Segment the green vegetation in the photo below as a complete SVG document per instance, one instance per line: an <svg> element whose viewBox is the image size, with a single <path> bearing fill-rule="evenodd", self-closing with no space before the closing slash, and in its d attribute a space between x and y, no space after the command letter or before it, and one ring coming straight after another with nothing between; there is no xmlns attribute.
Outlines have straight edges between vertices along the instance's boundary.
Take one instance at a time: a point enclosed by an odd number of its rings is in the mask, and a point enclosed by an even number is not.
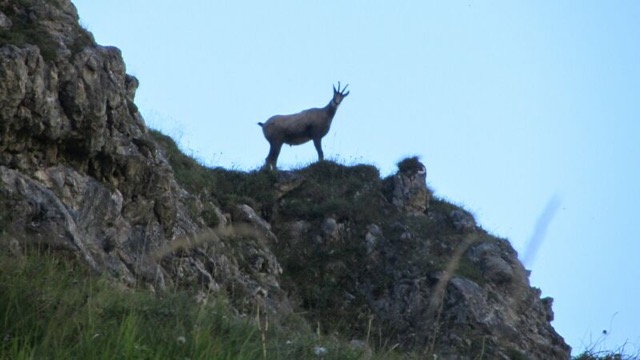
<svg viewBox="0 0 640 360"><path fill-rule="evenodd" d="M603 344L608 335L604 330L602 336L578 355L573 358L575 360L636 360L640 359L640 349L636 349L635 353L630 353L626 343L617 349L613 350L603 350Z"/></svg>
<svg viewBox="0 0 640 360"><path fill-rule="evenodd" d="M164 152L172 167L177 181L191 193L200 197L202 203L211 202L229 211L233 211L234 205L246 203L268 219L275 199L274 185L276 181L276 174L272 172L260 171L247 172L228 170L221 168L209 168L202 165L195 159L183 153L173 139L155 130L150 130L151 135Z"/></svg>
<svg viewBox="0 0 640 360"><path fill-rule="evenodd" d="M401 161L397 163L398 168L401 172L414 174L422 170L423 166L420 162L418 156L414 156L403 159L402 161Z"/></svg>
<svg viewBox="0 0 640 360"><path fill-rule="evenodd" d="M359 164L351 166L347 166L328 161L314 163L296 172L305 179L304 185L297 188L283 201L279 205L279 213L283 218L313 221L320 221L327 217L332 217L339 221L348 220L360 223L373 223L381 220L385 211L386 203L380 196L381 181L378 169L372 166Z"/></svg>
<svg viewBox="0 0 640 360"><path fill-rule="evenodd" d="M266 327L270 319L259 309L243 318L234 315L223 298L212 299L207 303L198 303L186 292L155 294L146 290L126 288L106 278L91 273L78 260L59 251L54 252L32 249L12 257L3 247L0 256L0 359L205 359L262 359L296 359L314 358L314 347L321 346L328 350L325 359L358 359L361 354L335 339L316 336L312 331L290 331L277 326Z"/></svg>
<svg viewBox="0 0 640 360"><path fill-rule="evenodd" d="M198 161L182 153L172 138L152 130L152 135L164 152L172 166L177 180L193 194L197 194L203 202L212 201L233 216L235 204L246 203L271 223L273 231L281 241L273 249L285 270L281 278L282 286L290 292L290 296L304 312L304 316L310 324L318 324L322 332L328 334L338 333L363 338L373 330L377 346L382 349L389 340L380 337L382 323L369 323L373 316L366 299L357 284L370 283L374 292L382 293L388 290L398 273L419 270L426 273L445 270L450 256L461 241L460 235L446 219L450 211L462 208L439 199L432 201L434 217L408 217L398 212L385 196L385 187L392 183L391 178L381 179L378 169L369 165L357 164L348 166L329 161L317 162L291 172L254 171L250 172L231 171L219 168L213 169L202 166ZM377 264L367 264L370 259L365 239L372 224L377 224L387 239L396 243L394 253L386 256L404 260L388 269ZM338 241L323 239L320 230L329 217L344 227ZM463 259L456 270L457 274L479 282L483 278L480 270L469 261ZM306 221L309 229L297 243L291 239L291 223ZM405 171L420 171L422 166L416 157L411 157L397 164ZM285 194L276 195L279 183L297 183L298 187L294 186ZM418 235L400 241L405 232ZM447 244L446 249L438 244Z"/></svg>
<svg viewBox="0 0 640 360"><path fill-rule="evenodd" d="M447 267L449 257L465 242L446 215L463 208L441 199L432 199L428 217L408 217L395 211L382 194L390 179L381 179L378 169L368 165L347 166L328 161L313 164L288 174L265 171L246 172L208 168L181 152L172 139L153 130L152 135L171 163L178 181L205 204L210 201L233 215L235 205L246 202L271 222L280 241L273 249L285 270L280 282L300 312L285 319L277 319L258 308L241 310L244 314L238 315L231 295L210 296L207 302L196 302L193 288L157 293L142 289L126 287L109 278L91 273L80 260L59 250L28 249L12 255L0 244L0 359L65 358L102 359L106 358L157 359L173 358L206 359L316 359L315 349L319 346L328 351L322 359L418 359L427 355L421 353L405 354L396 349L397 339L391 337L383 322L375 318L357 284L368 283L373 294L386 292L397 279L396 274L419 270L428 273L441 271ZM371 254L364 241L372 224L377 224L386 240L396 242L385 255ZM482 284L484 276L477 266L463 257L455 270L456 274ZM488 357L496 344L470 334L471 345L468 351L478 358ZM319 231L329 216L344 226L339 241L323 238ZM620 360L633 358L622 354L586 351L574 359L583 360ZM283 196L276 194L281 176L299 176L302 182ZM291 242L290 223L304 220L309 226L300 243ZM242 249L235 249L256 239L239 237L229 248L231 258L241 258ZM217 218L212 206L199 209L211 227ZM345 339L361 338L368 348L357 350L348 346ZM0 225L11 223L10 209L0 206ZM481 230L474 241L502 241ZM381 258L403 260L389 268L382 266ZM414 168L416 159L411 158L397 165ZM511 349L511 358L526 358L525 354Z"/></svg>
<svg viewBox="0 0 640 360"><path fill-rule="evenodd" d="M306 321L295 315L285 319L275 319L261 308L237 310L231 303L245 294L211 295L204 301L196 301L196 287L178 286L175 292L155 292L145 289L127 287L110 278L92 273L81 260L64 251L33 247L22 249L17 245L3 246L12 222L12 208L0 201L0 359L38 359L42 358L121 359L299 359L318 358L317 347L326 349L322 359L399 359L422 358L421 354L400 354L390 349L397 345L371 311L360 284L368 284L370 293L381 294L389 290L402 274L431 274L446 270L454 253L470 244L447 218L452 211L464 209L442 199L432 199L428 217L408 217L397 212L389 202L391 178L382 179L374 166L359 164L348 166L329 161L318 162L292 172L255 171L247 172L206 167L182 152L171 138L152 130L151 135L167 156L179 183L193 195L191 211L212 228L218 225L217 206L235 217L237 204L248 204L273 225L273 231L281 241L272 249L285 269L280 282ZM10 30L0 30L0 45L35 45L46 62L57 60L60 44L43 23L28 16L27 9L36 6L36 0L0 0L0 10L13 21ZM240 268L248 274L259 276L242 258L244 245L259 249L254 238L237 237L228 246L229 258L238 259ZM463 256L455 262L455 274L482 285L485 280L481 268ZM94 43L91 34L75 23L72 37L67 45L73 54ZM637 358L621 351L601 352L588 349L574 359L581 360L617 360ZM477 358L487 357L494 343L469 333L470 351ZM384 254L374 252L363 239L371 238L372 227L379 227L380 241L395 242ZM412 156L397 163L400 171L413 173L423 170L418 157ZM367 354L368 348L357 350L345 344L346 335L360 339L378 352ZM303 221L307 226L298 243L292 241L291 225ZM334 220L340 234L335 239L322 232L327 220ZM480 230L473 241L491 242L500 240ZM528 357L515 349L508 349L510 359L523 359ZM300 183L282 192L280 183ZM59 0L47 0L49 4L61 7Z"/></svg>
<svg viewBox="0 0 640 360"><path fill-rule="evenodd" d="M41 21L33 19L25 10L36 5L36 0L19 0L16 5L11 1L0 1L0 10L12 21L12 26L7 30L0 30L0 45L11 44L19 47L28 44L34 45L38 47L41 55L46 62L51 62L56 60L58 51L60 46L57 41L49 32ZM95 44L93 37L89 32L74 21L73 25L75 28L73 32L74 38L72 44L67 44L73 55L79 52L86 46ZM60 3L56 0L47 1L54 6L60 8Z"/></svg>
<svg viewBox="0 0 640 360"><path fill-rule="evenodd" d="M623 350L619 351L597 351L585 350L584 352L577 356L572 359L577 360L635 360L640 359L640 353L632 354L626 354Z"/></svg>
<svg viewBox="0 0 640 360"><path fill-rule="evenodd" d="M236 316L223 298L211 298L207 303L197 303L192 295L183 291L174 293L154 293L147 290L127 288L108 278L91 273L81 261L64 252L32 248L11 254L3 245L0 252L0 359L204 359L316 359L317 346L326 349L325 359L419 359L421 354L403 354L390 350L368 353L348 347L342 340L326 336L318 336L317 331L295 325L295 330L269 324L268 316L258 309L244 318ZM574 358L578 360L623 360L638 358L621 352L609 353L588 351ZM366 327L369 318L361 320Z"/></svg>
<svg viewBox="0 0 640 360"><path fill-rule="evenodd" d="M48 32L41 27L27 21L20 20L19 18L12 18L13 26L8 30L0 30L0 44L10 44L20 46L27 44L31 44L38 47L41 55L45 61L53 61L56 57L57 49L58 45Z"/></svg>

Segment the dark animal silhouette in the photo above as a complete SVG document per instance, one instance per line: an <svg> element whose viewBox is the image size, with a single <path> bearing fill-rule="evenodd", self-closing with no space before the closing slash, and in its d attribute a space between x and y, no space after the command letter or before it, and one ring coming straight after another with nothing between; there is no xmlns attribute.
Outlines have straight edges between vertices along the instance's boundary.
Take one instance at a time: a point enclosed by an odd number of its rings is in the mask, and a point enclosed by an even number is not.
<svg viewBox="0 0 640 360"><path fill-rule="evenodd" d="M338 107L342 101L349 93L349 91L345 92L347 85L341 90L339 81L337 90L333 85L333 96L329 104L322 108L313 108L305 110L295 114L287 115L276 115L271 117L264 123L257 123L262 127L264 135L270 145L270 150L266 160L265 167L271 169L275 169L280 151L283 144L298 145L305 143L312 139L317 152L319 161L324 160L324 156L321 143L322 138L328 133L333 119Z"/></svg>

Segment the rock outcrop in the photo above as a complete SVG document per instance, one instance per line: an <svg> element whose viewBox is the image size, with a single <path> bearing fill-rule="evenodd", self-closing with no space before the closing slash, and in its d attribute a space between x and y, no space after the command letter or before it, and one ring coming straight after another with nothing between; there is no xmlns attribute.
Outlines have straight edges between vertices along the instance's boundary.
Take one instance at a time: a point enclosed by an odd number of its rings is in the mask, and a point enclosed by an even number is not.
<svg viewBox="0 0 640 360"><path fill-rule="evenodd" d="M171 140L147 128L134 100L139 80L127 74L119 49L96 45L91 34L79 27L76 9L68 0L0 0L0 242L9 244L14 253L28 246L60 249L83 259L95 272L104 273L133 286L143 283L159 292L167 288L190 289L200 293L199 300L212 294L228 297L240 313L260 301L271 313L286 314L300 308L309 322L338 333L366 347L365 339L410 351L418 351L446 358L471 359L482 353L485 358L568 359L570 349L549 323L553 320L550 298L540 299L540 291L529 286L528 275L508 242L486 233L466 210L434 198L426 185L426 167L414 157L400 163L398 173L381 180L378 170L368 165L344 166L325 161L294 172L261 172L247 173L203 168L179 152Z"/></svg>
<svg viewBox="0 0 640 360"><path fill-rule="evenodd" d="M372 223L355 223L351 220L359 216L313 217L314 208L308 208L309 213L299 211L288 219L279 219L274 231L282 238L288 238L285 250L281 248L275 252L285 265L285 281L292 280L306 310L318 318L344 322L353 333L385 333L383 340L408 350L416 349L447 358L467 359L481 353L490 358L505 358L560 359L569 357L569 348L548 322L554 317L548 305L553 299L540 299L540 291L530 286L527 272L517 258L517 254L506 240L495 238L478 226L470 213L438 199L432 201L428 214L424 214L425 194L429 194L425 181L411 180L411 191L389 191L389 185L405 184L396 180L411 177L402 166L397 173L389 177L380 188L387 188L387 194L402 194L403 204L416 204L409 207L399 206L397 201L378 198L379 217L368 216ZM338 199L350 192L363 193L377 180L372 177L362 182L359 189L347 189L353 178L361 176L356 168L353 173L334 178L331 190ZM312 196L308 191L314 184L308 184L280 198L280 206L285 209L298 198ZM304 264L304 268L295 268L295 273L287 275L286 269L297 265ZM317 165L310 171L325 172L327 165Z"/></svg>
<svg viewBox="0 0 640 360"><path fill-rule="evenodd" d="M429 204L429 200L431 195L426 185L427 170L417 157L410 157L398 164L399 170L392 178L393 183L392 187L391 202L401 211L416 215L423 214L427 211Z"/></svg>
<svg viewBox="0 0 640 360"><path fill-rule="evenodd" d="M217 290L232 287L235 292L251 294L259 288L270 288L270 294L281 300L278 284L280 265L262 241L240 249L228 249L220 237L237 237L230 227L217 232L205 231L202 204L177 183L170 165L153 140L134 102L138 80L126 73L121 53L117 48L98 46L91 40L92 36L79 26L75 7L67 1L0 1L0 18L11 31L20 31L27 27L44 40L17 36L0 47L0 194L3 204L1 218L4 233L24 241L69 250L79 255L96 271L109 273L130 284L144 281L157 288L164 288L177 282ZM241 272L242 265L233 255L235 250L261 254L269 261L259 269L260 277ZM227 220L215 205L207 204L209 223L223 224ZM54 41L55 52L43 56L39 40ZM172 251L193 241L198 238L198 244L187 251ZM246 222L260 222L253 217Z"/></svg>

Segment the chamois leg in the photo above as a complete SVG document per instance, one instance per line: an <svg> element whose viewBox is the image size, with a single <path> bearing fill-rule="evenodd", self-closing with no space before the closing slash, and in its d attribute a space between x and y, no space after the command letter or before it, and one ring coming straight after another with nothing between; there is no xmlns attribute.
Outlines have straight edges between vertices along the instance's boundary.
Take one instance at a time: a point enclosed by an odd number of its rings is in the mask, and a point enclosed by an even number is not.
<svg viewBox="0 0 640 360"><path fill-rule="evenodd" d="M270 146L270 150L268 155L266 159L266 163L265 166L272 170L275 170L277 162L282 145L282 143L271 143Z"/></svg>
<svg viewBox="0 0 640 360"><path fill-rule="evenodd" d="M313 142L318 154L318 157L319 161L323 161L324 159L324 157L321 142L322 138L316 138L318 139L313 139Z"/></svg>

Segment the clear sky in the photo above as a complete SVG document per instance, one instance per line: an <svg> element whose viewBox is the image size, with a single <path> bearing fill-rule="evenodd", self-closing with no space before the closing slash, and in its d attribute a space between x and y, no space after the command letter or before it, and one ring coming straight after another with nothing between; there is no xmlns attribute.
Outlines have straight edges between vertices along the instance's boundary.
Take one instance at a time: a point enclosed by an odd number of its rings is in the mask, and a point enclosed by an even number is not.
<svg viewBox="0 0 640 360"><path fill-rule="evenodd" d="M141 80L136 101L148 125L174 137L186 151L211 166L250 170L261 167L269 147L256 123L276 114L287 114L328 104L335 83L350 83L351 94L343 102L323 143L326 157L345 163L368 163L378 166L384 176L394 171L396 162L409 155L420 155L428 170L428 183L439 196L468 208L487 231L510 240L532 273L530 280L546 296L554 297L555 328L577 352L594 343L613 350L625 344L628 351L640 351L640 32L640 2L583 0L497 1L264 1L74 0L84 26L94 33L98 43L120 47L129 72ZM300 167L317 159L312 143L282 149L280 168Z"/></svg>

